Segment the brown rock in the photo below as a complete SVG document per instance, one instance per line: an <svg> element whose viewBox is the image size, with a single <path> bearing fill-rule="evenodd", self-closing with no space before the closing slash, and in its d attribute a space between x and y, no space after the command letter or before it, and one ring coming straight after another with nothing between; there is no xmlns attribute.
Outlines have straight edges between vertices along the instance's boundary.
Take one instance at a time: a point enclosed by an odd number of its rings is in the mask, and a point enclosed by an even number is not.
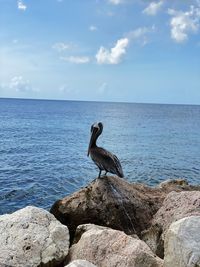
<svg viewBox="0 0 200 267"><path fill-rule="evenodd" d="M176 189L180 189L181 190L185 188L187 188L188 184L189 185L187 180L183 179L179 179L173 180L175 179L171 179L164 181L159 184L158 187L163 188L161 189L166 189L172 191L174 189L174 185ZM191 187L190 185L189 187Z"/></svg>
<svg viewBox="0 0 200 267"><path fill-rule="evenodd" d="M142 241L131 237L125 234L124 232L115 230L105 227L94 225L88 224L90 225L80 225L77 229L76 235L76 239L77 243L73 244L70 250L68 257L68 261L72 261L78 259L83 259L88 261L94 264L99 267L114 267L118 266L123 267L163 267L163 261L154 255L146 244Z"/></svg>
<svg viewBox="0 0 200 267"><path fill-rule="evenodd" d="M161 206L164 199L170 191L197 190L200 188L189 186L185 180L171 180L166 182L155 188L148 187L142 184L131 184L120 178L111 176L96 179L88 185L88 186L73 194L55 202L51 209L51 212L59 221L68 226L72 239L77 226L81 224L92 223L123 231L128 234L136 234L140 237L142 231L149 228L151 224L151 219Z"/></svg>
<svg viewBox="0 0 200 267"><path fill-rule="evenodd" d="M104 226L108 226L113 229L122 230L128 234L136 234L140 235L141 231L149 227L151 219L161 205L164 196L160 189L153 189L144 185L134 184L128 184L125 180L115 177L105 177L103 178L94 180L91 184L70 196L58 201L52 206L51 211L58 220L67 225L72 235L73 235L78 225L88 223L92 223Z"/></svg>

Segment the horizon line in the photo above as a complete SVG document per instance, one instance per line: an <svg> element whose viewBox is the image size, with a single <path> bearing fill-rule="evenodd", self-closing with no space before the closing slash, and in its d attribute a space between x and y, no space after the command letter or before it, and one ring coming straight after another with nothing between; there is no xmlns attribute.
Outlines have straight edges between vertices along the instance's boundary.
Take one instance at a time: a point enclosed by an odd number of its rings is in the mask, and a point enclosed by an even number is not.
<svg viewBox="0 0 200 267"><path fill-rule="evenodd" d="M85 100L67 99L60 99L42 98L30 98L12 97L0 97L0 99L4 99L21 100L26 100L43 101L60 101L77 102L88 102L105 103L116 103L127 104L137 104L154 105L175 105L192 106L200 106L200 104L182 103L167 103L149 102L134 102L122 101L118 101L94 100Z"/></svg>

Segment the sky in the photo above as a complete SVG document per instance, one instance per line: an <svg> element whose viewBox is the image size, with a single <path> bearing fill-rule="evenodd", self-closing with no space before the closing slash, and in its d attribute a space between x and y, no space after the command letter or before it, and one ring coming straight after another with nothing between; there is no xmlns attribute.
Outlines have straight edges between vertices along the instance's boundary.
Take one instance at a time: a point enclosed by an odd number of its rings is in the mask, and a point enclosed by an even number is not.
<svg viewBox="0 0 200 267"><path fill-rule="evenodd" d="M200 0L160 0L156 1L138 0L0 0L0 97L52 99L98 101L136 102L145 103L200 104Z"/></svg>

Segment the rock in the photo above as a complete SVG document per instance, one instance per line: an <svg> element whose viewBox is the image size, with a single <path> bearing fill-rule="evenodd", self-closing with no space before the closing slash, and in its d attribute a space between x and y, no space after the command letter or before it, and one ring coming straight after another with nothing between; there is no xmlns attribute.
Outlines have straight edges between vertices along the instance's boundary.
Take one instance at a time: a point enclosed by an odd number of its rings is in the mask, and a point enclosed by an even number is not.
<svg viewBox="0 0 200 267"><path fill-rule="evenodd" d="M157 187L153 188L140 184L131 184L120 178L109 176L104 177L93 181L88 186L73 194L55 202L50 211L59 221L68 226L72 239L77 225L88 223L93 223L98 225L107 226L114 229L121 230L130 235L136 234L141 238L141 231L145 230L150 227L152 217L162 205L163 201L169 192L173 191L194 190L200 190L200 187L190 186L184 179L174 180L169 180Z"/></svg>
<svg viewBox="0 0 200 267"><path fill-rule="evenodd" d="M95 265L85 260L75 260L66 266L64 267L97 267Z"/></svg>
<svg viewBox="0 0 200 267"><path fill-rule="evenodd" d="M153 219L153 224L159 225L162 226L162 227L164 234L171 224L171 223L176 221L182 218L193 215L200 215L200 192L198 191L192 191L188 192L172 192L168 194L163 203L162 206L155 215Z"/></svg>
<svg viewBox="0 0 200 267"><path fill-rule="evenodd" d="M141 231L149 227L151 219L161 205L163 200L166 195L162 193L161 189L157 188L153 189L147 186L139 184L132 184L128 183L123 179L116 177L102 177L104 178L94 180L91 184L77 192L58 201L53 205L50 212L54 214L55 217L69 228L71 236L73 236L77 226L81 224L92 223L104 226L107 226L114 229L121 230L128 234L135 234L140 235Z"/></svg>
<svg viewBox="0 0 200 267"><path fill-rule="evenodd" d="M153 253L154 253L161 258L163 258L164 257L164 253L163 249L164 247L164 243L161 237L162 231L162 230L161 226L155 224L147 230L142 231L141 235L141 239L150 247Z"/></svg>
<svg viewBox="0 0 200 267"><path fill-rule="evenodd" d="M180 189L181 190L187 188L188 184L189 185L187 180L183 179L175 179L177 180L172 179L168 179L168 180L162 182L157 186L160 188L169 190L170 188L170 191L173 191L173 188L176 187L176 189Z"/></svg>
<svg viewBox="0 0 200 267"><path fill-rule="evenodd" d="M0 262L1 266L31 267L42 266L58 266L67 256L69 248L69 235L68 228L60 223L52 214L42 209L30 206L12 213L0 216Z"/></svg>
<svg viewBox="0 0 200 267"><path fill-rule="evenodd" d="M87 260L99 267L114 267L118 266L123 267L162 267L164 262L153 254L148 246L142 241L131 237L125 234L124 232L115 230L105 227L89 224L87 225L82 225L77 228L76 237L76 243L72 245L69 252L68 259L69 261L78 259L82 259Z"/></svg>
<svg viewBox="0 0 200 267"><path fill-rule="evenodd" d="M166 232L171 224L172 223L182 218L193 215L200 215L200 191L186 191L184 192L172 192L168 194L163 203L162 206L154 216L152 222L152 226L148 230L143 232L141 236L144 241L148 244L154 253L163 258L164 254L164 241Z"/></svg>
<svg viewBox="0 0 200 267"><path fill-rule="evenodd" d="M187 217L172 223L169 229L166 234L165 244L165 248L164 267L200 267L200 216L190 216L192 217Z"/></svg>

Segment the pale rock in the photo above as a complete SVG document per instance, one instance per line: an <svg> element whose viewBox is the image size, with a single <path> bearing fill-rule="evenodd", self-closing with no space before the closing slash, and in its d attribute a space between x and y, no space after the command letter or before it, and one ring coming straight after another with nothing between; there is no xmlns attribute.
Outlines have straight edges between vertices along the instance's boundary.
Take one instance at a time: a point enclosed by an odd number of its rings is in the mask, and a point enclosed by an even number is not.
<svg viewBox="0 0 200 267"><path fill-rule="evenodd" d="M159 225L161 226L163 230L163 234L165 235L166 229L167 231L172 222L174 222L185 217L191 216L194 215L200 215L200 191L185 191L183 192L170 192L165 199L161 207L155 215L154 214L153 221L153 225Z"/></svg>
<svg viewBox="0 0 200 267"><path fill-rule="evenodd" d="M51 264L51 266L56 266L66 258L69 248L69 235L68 228L60 223L52 214L42 209L30 206L10 214L0 216L0 266L33 267Z"/></svg>
<svg viewBox="0 0 200 267"><path fill-rule="evenodd" d="M95 265L85 260L75 260L66 266L64 267L97 267Z"/></svg>
<svg viewBox="0 0 200 267"><path fill-rule="evenodd" d="M171 224L169 229L166 234L165 243L165 248L164 267L200 267L200 216L190 216L177 221Z"/></svg>
<svg viewBox="0 0 200 267"><path fill-rule="evenodd" d="M75 242L70 249L68 259L70 261L78 259L82 259L87 260L92 263L99 267L114 267L118 266L123 267L163 267L163 261L154 255L148 246L142 241L131 237L125 234L124 232L104 227L91 224L87 224L78 226L75 237Z"/></svg>
<svg viewBox="0 0 200 267"><path fill-rule="evenodd" d="M196 216L200 216L200 191L189 191L177 192L173 191L168 194L165 199L161 207L153 217L152 224L149 229L142 232L141 237L149 246L155 254L156 253L159 257L163 258L164 254L164 243L165 235L167 231L172 223L186 217L195 215Z"/></svg>

